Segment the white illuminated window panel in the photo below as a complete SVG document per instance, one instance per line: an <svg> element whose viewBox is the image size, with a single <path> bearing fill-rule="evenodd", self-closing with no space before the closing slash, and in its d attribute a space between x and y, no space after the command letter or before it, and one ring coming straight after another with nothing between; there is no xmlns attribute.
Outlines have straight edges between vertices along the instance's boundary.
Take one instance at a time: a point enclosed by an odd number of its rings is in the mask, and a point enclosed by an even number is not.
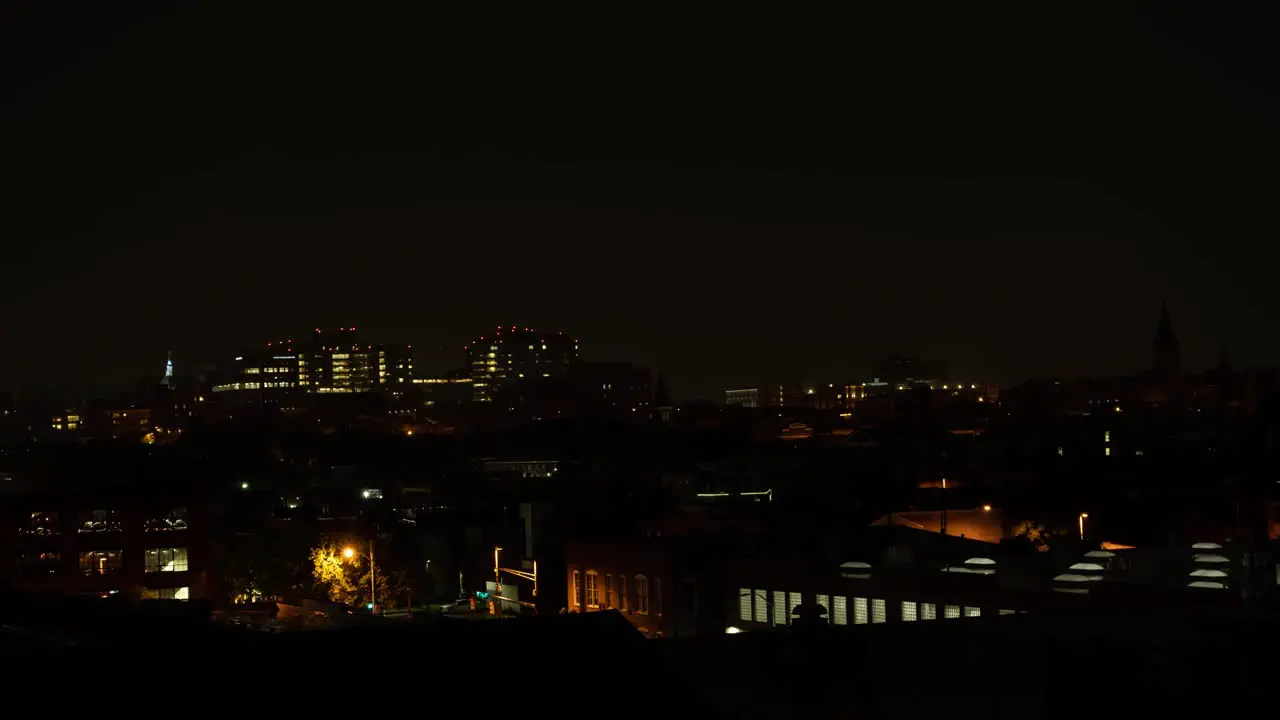
<svg viewBox="0 0 1280 720"><path fill-rule="evenodd" d="M918 620L918 607L916 602L912 601L901 601L901 618L903 622L912 622Z"/></svg>
<svg viewBox="0 0 1280 720"><path fill-rule="evenodd" d="M833 604L832 617L834 624L839 625L848 625L847 604L847 598L843 596L835 596Z"/></svg>
<svg viewBox="0 0 1280 720"><path fill-rule="evenodd" d="M866 598L854 597L854 625L868 624L868 603Z"/></svg>

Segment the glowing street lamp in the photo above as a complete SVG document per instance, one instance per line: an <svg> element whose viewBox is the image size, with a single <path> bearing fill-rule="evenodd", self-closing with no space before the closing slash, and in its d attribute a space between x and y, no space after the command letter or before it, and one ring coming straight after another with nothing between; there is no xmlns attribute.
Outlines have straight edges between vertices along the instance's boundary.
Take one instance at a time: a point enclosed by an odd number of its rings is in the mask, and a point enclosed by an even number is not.
<svg viewBox="0 0 1280 720"><path fill-rule="evenodd" d="M1088 514L1081 512L1078 517L1079 529L1080 537L1082 541L1085 539L1085 532L1084 527L1085 521L1088 517Z"/></svg>
<svg viewBox="0 0 1280 720"><path fill-rule="evenodd" d="M359 555L369 560L370 564L370 608L371 612L376 606L376 566L374 558L374 548L372 538L369 543L369 552L367 555L360 553L350 546L345 547L342 552L342 556L346 559L351 559Z"/></svg>

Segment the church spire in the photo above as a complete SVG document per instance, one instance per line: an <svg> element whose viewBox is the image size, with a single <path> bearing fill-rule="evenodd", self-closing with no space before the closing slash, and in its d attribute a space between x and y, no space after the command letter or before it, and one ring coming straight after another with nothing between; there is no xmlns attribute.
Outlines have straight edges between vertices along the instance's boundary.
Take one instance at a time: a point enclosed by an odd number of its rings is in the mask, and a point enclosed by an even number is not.
<svg viewBox="0 0 1280 720"><path fill-rule="evenodd" d="M1173 330L1167 301L1162 301L1160 315L1156 337L1156 342L1166 341L1173 338L1175 343Z"/></svg>
<svg viewBox="0 0 1280 720"><path fill-rule="evenodd" d="M1180 375L1180 346L1172 325L1167 301L1162 301L1160 316L1156 333L1152 343L1152 372L1165 378Z"/></svg>
<svg viewBox="0 0 1280 720"><path fill-rule="evenodd" d="M168 351L164 376L161 382L161 386L169 389L173 389L174 385L172 351Z"/></svg>
<svg viewBox="0 0 1280 720"><path fill-rule="evenodd" d="M655 407L666 407L671 405L670 395L666 380L665 370L658 370L654 400Z"/></svg>

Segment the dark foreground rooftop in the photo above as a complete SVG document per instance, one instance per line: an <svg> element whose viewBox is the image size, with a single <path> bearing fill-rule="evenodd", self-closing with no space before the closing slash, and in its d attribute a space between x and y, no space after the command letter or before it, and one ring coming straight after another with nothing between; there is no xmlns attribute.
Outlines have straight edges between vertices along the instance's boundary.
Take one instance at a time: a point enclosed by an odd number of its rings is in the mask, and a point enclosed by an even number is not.
<svg viewBox="0 0 1280 720"><path fill-rule="evenodd" d="M834 628L825 625L689 639L644 640L625 619L611 612L536 617L490 622L441 621L279 634L220 627L189 606L151 609L112 600L48 598L5 592L0 597L0 654L15 702L53 702L59 710L98 709L132 712L173 703L214 713L256 716L315 711L325 714L415 712L464 716L498 713L523 717L598 712L614 717L780 718L867 717L1023 718L1209 714L1245 707L1266 707L1280 625L1274 612L1258 607L1160 609L1137 612L1049 612L944 621Z"/></svg>
<svg viewBox="0 0 1280 720"><path fill-rule="evenodd" d="M426 623L389 622L383 626L274 634L219 626L187 608L151 609L109 599L39 597L5 590L0 596L0 653L10 685L47 700L52 693L62 711L108 707L123 714L174 703L224 716L276 716L284 712L350 713L379 715L406 712L463 717L494 713L524 717L569 712L572 707L611 709L611 715L626 717L661 717L676 709L714 718L717 714L691 683L674 672L655 647L617 613L558 615L485 622L440 620Z"/></svg>

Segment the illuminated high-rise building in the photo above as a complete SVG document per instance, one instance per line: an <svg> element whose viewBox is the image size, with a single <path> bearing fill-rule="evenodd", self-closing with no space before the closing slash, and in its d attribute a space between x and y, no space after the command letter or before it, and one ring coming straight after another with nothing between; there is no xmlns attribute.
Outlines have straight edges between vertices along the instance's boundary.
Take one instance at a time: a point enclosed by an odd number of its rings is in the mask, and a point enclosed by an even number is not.
<svg viewBox="0 0 1280 720"><path fill-rule="evenodd" d="M501 387L516 384L523 380L564 378L578 358L579 347L576 339L564 333L542 333L531 328L499 327L491 334L478 338L466 346L467 364L472 381L473 401L490 402Z"/></svg>
<svg viewBox="0 0 1280 720"><path fill-rule="evenodd" d="M400 392L406 389L413 381L413 365L412 346L406 345L381 345L376 348L377 370L377 383L394 392Z"/></svg>
<svg viewBox="0 0 1280 720"><path fill-rule="evenodd" d="M299 351L299 374L305 388L310 392L323 393L342 393L365 392L373 389L378 383L378 371L377 354L373 347L362 343L356 327L325 331L315 329L310 346Z"/></svg>
<svg viewBox="0 0 1280 720"><path fill-rule="evenodd" d="M413 363L411 345L371 345L363 342L356 327L331 330L315 329L307 342L297 343L292 339L268 342L265 349L241 354L225 366L219 381L213 388L214 392L256 392L265 400L277 402L301 393L338 394L367 392L383 388L393 391L402 390L412 382Z"/></svg>

